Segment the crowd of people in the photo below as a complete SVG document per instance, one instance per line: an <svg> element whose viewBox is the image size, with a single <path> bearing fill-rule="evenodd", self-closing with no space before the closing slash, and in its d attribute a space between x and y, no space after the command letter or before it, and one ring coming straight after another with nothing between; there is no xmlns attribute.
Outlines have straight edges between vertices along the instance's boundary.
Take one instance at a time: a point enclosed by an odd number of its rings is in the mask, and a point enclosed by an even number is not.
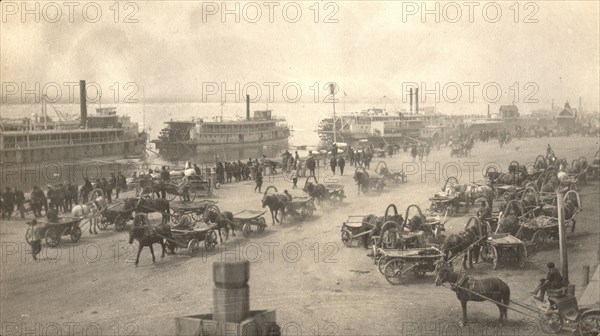
<svg viewBox="0 0 600 336"><path fill-rule="evenodd" d="M88 203L90 193L97 188L102 190L107 201L112 204L112 197L114 192L116 198L119 198L120 192L126 190L127 184L125 176L121 173L116 175L112 173L108 180L106 178L98 179L93 183L87 178L84 179L84 183L81 187L68 181L55 185L46 185L46 191L35 185L27 198L25 194L21 189L6 187L4 191L0 193L0 206L2 219L10 220L16 210L20 214L21 218L25 218L29 211L37 218L47 215L50 209L54 209L59 213L68 213L72 210L73 206L82 203Z"/></svg>

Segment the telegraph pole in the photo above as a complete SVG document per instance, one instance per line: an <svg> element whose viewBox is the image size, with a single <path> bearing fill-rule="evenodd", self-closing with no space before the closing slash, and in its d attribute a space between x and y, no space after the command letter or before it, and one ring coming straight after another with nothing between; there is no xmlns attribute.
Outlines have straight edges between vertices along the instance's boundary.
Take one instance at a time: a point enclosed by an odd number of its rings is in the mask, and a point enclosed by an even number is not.
<svg viewBox="0 0 600 336"><path fill-rule="evenodd" d="M333 142L336 143L337 143L336 132L336 121L335 102L335 86L332 82L332 84L330 84L330 93L332 94L333 100L332 98L333 108Z"/></svg>
<svg viewBox="0 0 600 336"><path fill-rule="evenodd" d="M559 192L556 193L557 199L558 218L559 224L558 226L559 230L559 240L560 256L560 260L562 267L562 274L564 278L567 284L569 280L568 271L568 255L567 251L566 238L564 214L564 208L563 210L564 203L563 194Z"/></svg>

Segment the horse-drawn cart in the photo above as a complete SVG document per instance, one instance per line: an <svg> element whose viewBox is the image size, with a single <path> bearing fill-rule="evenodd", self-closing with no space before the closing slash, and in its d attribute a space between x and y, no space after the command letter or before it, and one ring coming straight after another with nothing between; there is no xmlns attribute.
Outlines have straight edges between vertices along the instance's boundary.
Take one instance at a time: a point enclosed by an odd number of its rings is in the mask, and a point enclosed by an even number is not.
<svg viewBox="0 0 600 336"><path fill-rule="evenodd" d="M211 206L215 205L218 202L209 200L203 200L198 202L172 202L170 205L170 209L172 210L171 219L175 224L196 223L202 222L204 218L205 211Z"/></svg>
<svg viewBox="0 0 600 336"><path fill-rule="evenodd" d="M346 197L344 191L344 185L340 184L326 184L323 186L325 186L327 194L326 195L326 199L334 203L340 203L344 201L342 200Z"/></svg>
<svg viewBox="0 0 600 336"><path fill-rule="evenodd" d="M559 221L558 218L542 215L525 221L520 223L521 228L517 231L516 237L526 242L535 251L539 251L545 248L548 240L553 239L558 240L559 235L558 230ZM565 220L565 230L571 226L571 233L575 229L573 217L569 220Z"/></svg>
<svg viewBox="0 0 600 336"><path fill-rule="evenodd" d="M401 169L394 170L388 168L385 161L379 161L375 168L375 172L381 176L385 181L392 181L397 184L401 183L405 183L407 179L406 173Z"/></svg>
<svg viewBox="0 0 600 336"><path fill-rule="evenodd" d="M369 223L364 223L363 220L364 216L360 215L350 215L346 221L342 223L341 234L341 240L343 244L347 247L351 247L354 240L356 240L370 234L373 229L364 231L364 226Z"/></svg>
<svg viewBox="0 0 600 336"><path fill-rule="evenodd" d="M481 259L485 262L491 263L493 269L497 269L499 264L517 265L522 268L524 267L528 256L525 244L519 239L507 233L501 234L492 234L488 236L487 240L484 241L481 247Z"/></svg>
<svg viewBox="0 0 600 336"><path fill-rule="evenodd" d="M28 223L28 228L25 235L26 243L31 244L33 237L33 229L39 230L39 234L45 237L45 241L48 247L55 247L60 244L62 236L70 236L72 244L78 242L82 234L81 228L79 227L82 217L62 217L56 222L51 222L39 223L34 227Z"/></svg>
<svg viewBox="0 0 600 336"><path fill-rule="evenodd" d="M252 228L252 226L256 226L256 232L260 233L264 232L267 226L266 221L263 216L267 212L262 210L244 210L234 215L233 219L234 225L241 229L243 234L246 238L250 236L252 232L255 232Z"/></svg>
<svg viewBox="0 0 600 336"><path fill-rule="evenodd" d="M443 258L444 254L437 247L426 247L424 248L418 248L403 250L388 250L379 248L380 257L378 261L380 265L385 263L383 269L383 273L387 281L393 285L400 285L405 278L408 272L412 272L416 277L421 278L428 272L435 272L435 263Z"/></svg>
<svg viewBox="0 0 600 336"><path fill-rule="evenodd" d="M132 217L133 209L125 209L124 204L122 203L116 203L118 204L111 205L103 209L99 212L99 216L98 228L102 230L106 230L109 225L115 225L115 231L121 231L125 230L126 224Z"/></svg>
<svg viewBox="0 0 600 336"><path fill-rule="evenodd" d="M316 209L315 203L314 202L314 198L310 197L293 197L291 201L288 202L285 206L285 211L286 213L296 217L300 217L303 220L308 216L312 215Z"/></svg>
<svg viewBox="0 0 600 336"><path fill-rule="evenodd" d="M198 250L199 250L200 242L203 242L206 251L213 251L218 243L217 228L213 227L206 227L204 228L195 228L188 230L171 229L171 237L173 238L168 240L170 253L175 253L176 249L186 249L186 253L191 256L195 255Z"/></svg>

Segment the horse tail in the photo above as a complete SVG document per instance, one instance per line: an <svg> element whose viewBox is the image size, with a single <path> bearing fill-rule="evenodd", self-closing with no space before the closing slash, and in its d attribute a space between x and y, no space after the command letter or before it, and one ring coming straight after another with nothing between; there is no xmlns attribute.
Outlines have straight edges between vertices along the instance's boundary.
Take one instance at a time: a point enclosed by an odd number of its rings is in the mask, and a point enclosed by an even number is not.
<svg viewBox="0 0 600 336"><path fill-rule="evenodd" d="M507 313L508 309L506 306L509 306L510 302L510 288L506 283L502 282L501 291L502 295L501 299L503 304L505 305L502 309L504 315L507 320Z"/></svg>

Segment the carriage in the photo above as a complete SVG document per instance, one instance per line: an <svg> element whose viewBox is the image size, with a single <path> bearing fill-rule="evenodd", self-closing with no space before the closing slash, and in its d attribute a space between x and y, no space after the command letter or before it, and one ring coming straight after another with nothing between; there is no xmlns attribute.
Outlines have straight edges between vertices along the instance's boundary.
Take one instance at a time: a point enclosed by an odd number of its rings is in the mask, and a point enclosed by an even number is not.
<svg viewBox="0 0 600 336"><path fill-rule="evenodd" d="M102 209L99 213L99 217L98 228L102 230L107 230L109 225L114 225L116 231L121 231L125 230L126 224L132 217L133 209L125 209L123 203L118 203Z"/></svg>
<svg viewBox="0 0 600 336"><path fill-rule="evenodd" d="M450 157L457 157L459 158L464 157L462 158L467 157L471 155L471 148L465 143L461 143L457 144L452 144L451 146L451 150Z"/></svg>
<svg viewBox="0 0 600 336"><path fill-rule="evenodd" d="M440 214L445 214L448 216L452 216L457 213L460 205L459 197L457 195L453 195L443 196L440 195L429 198L430 203L430 213L439 215Z"/></svg>
<svg viewBox="0 0 600 336"><path fill-rule="evenodd" d="M403 169L397 170L389 169L385 161L379 161L375 168L375 172L381 176L385 181L392 181L396 183L396 184L401 183L405 183L407 179L407 176Z"/></svg>
<svg viewBox="0 0 600 336"><path fill-rule="evenodd" d="M299 217L303 220L308 216L312 215L316 209L314 198L310 197L293 197L292 200L287 203L285 207L285 212L295 217Z"/></svg>
<svg viewBox="0 0 600 336"><path fill-rule="evenodd" d="M172 221L177 225L181 224L185 225L187 223L198 223L204 220L204 214L208 208L216 204L216 201L206 200L200 200L202 201L192 203L188 202L172 202L170 205L170 209L172 210L171 217Z"/></svg>
<svg viewBox="0 0 600 336"><path fill-rule="evenodd" d="M345 247L351 247L354 240L355 240L371 233L372 229L366 231L363 229L364 225L369 223L364 223L363 220L364 216L360 215L352 215L347 217L346 221L342 223L341 234L341 240Z"/></svg>
<svg viewBox="0 0 600 336"><path fill-rule="evenodd" d="M187 254L191 256L195 255L199 249L200 243L203 242L206 251L213 251L218 243L218 238L216 230L219 230L215 227L206 227L202 228L195 228L186 230L176 229L171 229L171 235L172 239L168 239L168 245L171 255L178 249L185 249Z"/></svg>
<svg viewBox="0 0 600 336"><path fill-rule="evenodd" d="M385 179L381 177L373 176L369 175L364 167L357 167L355 171L354 178L359 185L359 191L361 187L364 193L370 189L374 189L379 192L381 192L385 186Z"/></svg>
<svg viewBox="0 0 600 336"><path fill-rule="evenodd" d="M507 233L502 233L500 234L490 234L483 244L482 244L480 257L481 256L482 261L491 263L493 269L497 269L499 264L517 265L522 268L524 267L528 256L526 247L523 241Z"/></svg>
<svg viewBox="0 0 600 336"><path fill-rule="evenodd" d="M342 200L346 197L344 191L344 185L340 184L325 184L326 192L327 192L326 199L334 203L340 203L344 201Z"/></svg>
<svg viewBox="0 0 600 336"><path fill-rule="evenodd" d="M45 241L48 247L56 247L60 244L62 236L70 236L72 244L78 242L82 234L79 224L83 218L81 217L62 217L56 222L47 222L36 225L35 229L42 231L39 233L45 237ZM33 240L33 231L34 227L28 222L28 228L25 235L26 243L31 244Z"/></svg>
<svg viewBox="0 0 600 336"><path fill-rule="evenodd" d="M263 216L267 212L262 210L244 210L234 215L233 220L233 224L242 230L244 237L248 238L255 230L251 227L256 226L256 232L261 233L265 230L267 226L266 221Z"/></svg>
<svg viewBox="0 0 600 336"><path fill-rule="evenodd" d="M558 218L543 215L528 220L519 224L521 227L516 235L518 238L523 240L533 248L533 251L539 251L545 248L549 239L553 239L558 240L558 227L559 223ZM572 220L565 220L565 228L571 227L571 232L574 232L575 227Z"/></svg>
<svg viewBox="0 0 600 336"><path fill-rule="evenodd" d="M176 180L162 181L163 180L152 181L152 183L145 183L144 186L137 195L141 195L145 197L154 198L156 193L164 191L167 200L174 201L178 196L181 202L193 202L198 197L203 196L212 196L213 190L211 181L205 181L199 176L188 176Z"/></svg>
<svg viewBox="0 0 600 336"><path fill-rule="evenodd" d="M425 276L427 272L434 272L436 262L444 257L444 253L434 246L420 248L413 248L404 250L400 249L388 249L378 248L378 253L379 257L377 261L380 270L383 274L388 282L393 285L400 285L405 279L408 272L412 272L417 278L421 278Z"/></svg>
<svg viewBox="0 0 600 336"><path fill-rule="evenodd" d="M420 228L420 230L424 231L425 235L429 242L439 243L443 242L445 238L444 234L445 230L444 223L445 225L445 220L440 220L439 216L431 217L433 216L427 216L423 213L418 205L413 204L408 206L405 212L405 221L411 221L410 212L411 209L415 209L418 215L422 221Z"/></svg>

